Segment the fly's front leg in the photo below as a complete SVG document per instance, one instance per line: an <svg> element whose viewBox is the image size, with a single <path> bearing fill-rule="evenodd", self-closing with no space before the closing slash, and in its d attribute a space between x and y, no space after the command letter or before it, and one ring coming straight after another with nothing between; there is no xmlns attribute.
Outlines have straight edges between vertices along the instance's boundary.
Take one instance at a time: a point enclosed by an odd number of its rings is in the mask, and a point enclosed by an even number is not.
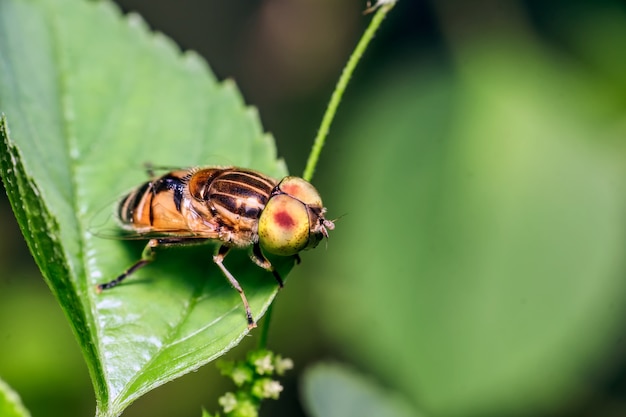
<svg viewBox="0 0 626 417"><path fill-rule="evenodd" d="M248 329L252 329L256 327L256 323L253 318L247 299L243 290L238 282L230 272L226 268L223 264L224 259L230 250L230 247L223 245L218 248L215 256L213 258L214 263L218 266L234 288L238 291L241 297L245 309L248 325Z"/></svg>
<svg viewBox="0 0 626 417"><path fill-rule="evenodd" d="M280 288L283 288L284 284L282 279L269 260L266 259L261 250L260 246L257 242L256 244L254 244L250 253L250 257L252 261L260 267L272 273L278 283Z"/></svg>
<svg viewBox="0 0 626 417"><path fill-rule="evenodd" d="M109 289L118 285L126 278L134 272L144 266L153 261L155 257L154 249L159 243L157 239L151 239L147 244L144 249L142 253L141 259L139 260L115 279L106 283L97 285L96 288L98 293L104 290Z"/></svg>

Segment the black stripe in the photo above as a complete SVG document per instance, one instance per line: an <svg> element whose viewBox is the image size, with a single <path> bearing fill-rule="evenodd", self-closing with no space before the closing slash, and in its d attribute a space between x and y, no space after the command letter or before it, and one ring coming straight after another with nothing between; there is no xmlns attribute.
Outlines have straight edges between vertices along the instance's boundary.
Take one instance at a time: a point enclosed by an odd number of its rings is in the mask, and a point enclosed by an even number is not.
<svg viewBox="0 0 626 417"><path fill-rule="evenodd" d="M237 199L229 195L221 194L211 194L211 200L213 204L222 206L225 209L233 213L236 213L236 209Z"/></svg>
<svg viewBox="0 0 626 417"><path fill-rule="evenodd" d="M155 181L154 190L154 195L164 191L173 191L173 197L176 208L180 213L184 193L185 183L182 179L174 176L170 174L168 174Z"/></svg>
<svg viewBox="0 0 626 417"><path fill-rule="evenodd" d="M270 182L265 178L256 173L252 172L244 171L232 171L220 176L219 180L221 180L238 183L245 184L250 187L257 189L259 193L269 193L274 186L274 184Z"/></svg>
<svg viewBox="0 0 626 417"><path fill-rule="evenodd" d="M264 205L260 200L258 207L256 204L252 205L245 204L241 199L236 196L225 194L212 194L211 199L214 205L218 205L222 207L226 210L236 215L238 215L244 218L252 219L256 219L260 216L261 210Z"/></svg>
<svg viewBox="0 0 626 417"><path fill-rule="evenodd" d="M245 183L226 181L220 179L215 182L211 188L211 192L217 194L225 194L238 197L247 198L252 197L263 201L267 198L265 193L257 188L251 186Z"/></svg>
<svg viewBox="0 0 626 417"><path fill-rule="evenodd" d="M152 183L146 182L137 189L126 196L120 203L118 210L118 215L120 220L124 223L133 223L133 219L135 211L137 207L140 203L144 195Z"/></svg>

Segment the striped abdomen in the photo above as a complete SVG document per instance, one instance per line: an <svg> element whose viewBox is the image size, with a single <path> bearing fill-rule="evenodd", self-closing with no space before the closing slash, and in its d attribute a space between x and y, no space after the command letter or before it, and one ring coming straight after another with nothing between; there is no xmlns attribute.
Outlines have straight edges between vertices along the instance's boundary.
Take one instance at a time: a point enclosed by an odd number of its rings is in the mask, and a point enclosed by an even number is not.
<svg viewBox="0 0 626 417"><path fill-rule="evenodd" d="M170 172L155 180L146 182L122 199L118 208L118 217L123 225L127 228L133 229L139 232L157 231L186 230L186 220L182 217L183 203L188 192L186 190L186 184L191 173L187 170Z"/></svg>

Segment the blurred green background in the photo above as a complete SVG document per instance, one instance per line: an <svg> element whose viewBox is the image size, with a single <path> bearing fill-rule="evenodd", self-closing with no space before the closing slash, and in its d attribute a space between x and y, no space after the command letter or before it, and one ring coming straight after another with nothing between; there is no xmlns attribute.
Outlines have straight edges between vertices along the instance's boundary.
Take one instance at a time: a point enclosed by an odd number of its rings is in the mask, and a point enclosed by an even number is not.
<svg viewBox="0 0 626 417"><path fill-rule="evenodd" d="M340 217L326 248L305 254L277 300L269 347L297 362L280 401L263 405L262 416L301 416L298 376L305 367L323 358L347 362L405 398L427 416L626 416L626 5L620 1L400 1L380 30L349 88L313 181L322 193L331 218ZM219 78L234 77L249 104L257 106L266 129L275 135L279 151L293 174L301 173L324 108L343 65L370 18L360 15L365 6L361 1L266 0L261 2L127 0L118 2L124 11L138 11L153 28L173 38L183 48L201 52ZM95 406L87 370L65 319L33 263L3 192L0 203L0 375L19 392L33 415L90 416ZM200 416L200 406L217 411L216 398L231 386L210 365L150 393L128 409L124 416ZM241 357L256 341L249 338L228 356Z"/></svg>

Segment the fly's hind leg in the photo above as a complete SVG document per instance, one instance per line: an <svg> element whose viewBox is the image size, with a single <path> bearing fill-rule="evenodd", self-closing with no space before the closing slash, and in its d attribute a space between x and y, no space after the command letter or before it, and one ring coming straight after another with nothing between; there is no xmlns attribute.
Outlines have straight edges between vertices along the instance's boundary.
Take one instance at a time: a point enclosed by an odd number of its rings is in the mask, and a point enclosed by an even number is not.
<svg viewBox="0 0 626 417"><path fill-rule="evenodd" d="M100 284L96 286L97 292L100 292L104 290L109 289L118 285L126 278L137 270L153 261L155 257L154 249L159 243L157 239L151 239L147 244L144 249L142 253L141 259L139 260L133 265L116 278L106 283Z"/></svg>
<svg viewBox="0 0 626 417"><path fill-rule="evenodd" d="M219 267L230 283L239 293L243 302L246 314L248 325L248 329L252 329L257 326L252 316L248 301L242 288L238 282L230 272L226 268L223 264L224 259L230 250L230 247L223 245L218 248L215 256L213 258L214 263Z"/></svg>

